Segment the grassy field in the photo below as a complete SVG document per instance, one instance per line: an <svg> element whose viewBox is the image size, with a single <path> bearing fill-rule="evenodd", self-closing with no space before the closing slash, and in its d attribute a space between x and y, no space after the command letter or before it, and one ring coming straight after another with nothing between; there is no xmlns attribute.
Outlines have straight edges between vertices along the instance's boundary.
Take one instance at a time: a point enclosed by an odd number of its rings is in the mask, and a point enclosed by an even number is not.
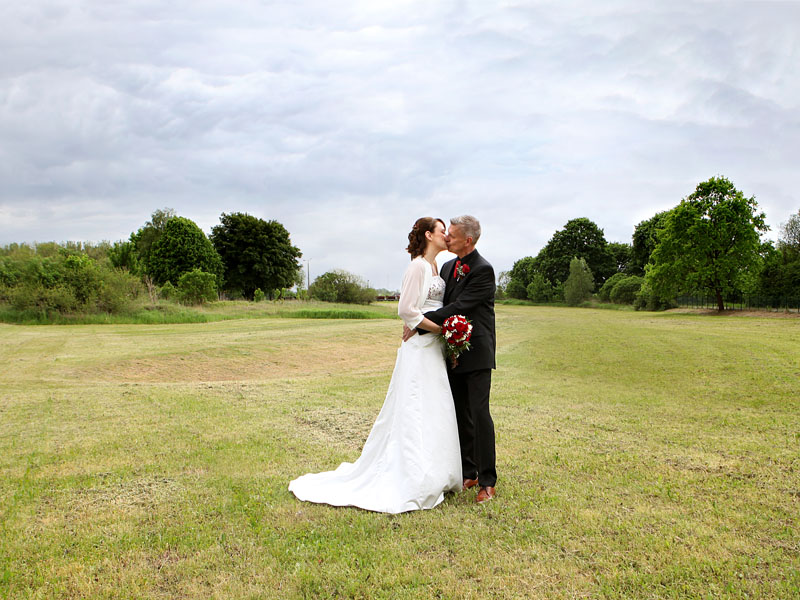
<svg viewBox="0 0 800 600"><path fill-rule="evenodd" d="M330 320L271 317L176 325L123 325L0 326L0 598L797 598L800 586L800 320L516 306L498 307L499 356L492 401L498 444L498 498L485 506L474 506L474 491L449 496L434 510L392 516L297 502L285 488L292 477L355 459L383 400L399 340L399 320Z"/></svg>

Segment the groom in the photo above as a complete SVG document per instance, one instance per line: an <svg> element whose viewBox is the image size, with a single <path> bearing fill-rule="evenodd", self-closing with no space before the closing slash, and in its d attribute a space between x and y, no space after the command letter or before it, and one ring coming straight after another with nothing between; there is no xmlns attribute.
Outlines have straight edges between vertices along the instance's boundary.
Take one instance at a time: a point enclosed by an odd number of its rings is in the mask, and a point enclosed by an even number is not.
<svg viewBox="0 0 800 600"><path fill-rule="evenodd" d="M495 436L493 421L489 409L489 401L492 369L496 368L495 359L496 340L494 307L495 279L493 268L474 248L482 232L479 221L474 216L465 215L451 219L446 239L448 250L459 257L444 264L439 272L446 284L443 308L424 314L427 318L440 325L451 315L465 315L472 322L473 328L469 350L459 356L457 366L452 369L448 362L448 376L454 400L462 458L463 489L480 486L476 500L479 504L494 498L496 481Z"/></svg>

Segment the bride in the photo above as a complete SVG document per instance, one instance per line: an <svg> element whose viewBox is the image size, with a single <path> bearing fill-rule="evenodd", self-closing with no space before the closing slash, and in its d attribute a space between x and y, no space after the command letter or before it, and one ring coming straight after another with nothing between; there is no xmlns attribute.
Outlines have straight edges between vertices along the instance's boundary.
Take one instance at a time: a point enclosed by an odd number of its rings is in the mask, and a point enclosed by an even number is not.
<svg viewBox="0 0 800 600"><path fill-rule="evenodd" d="M289 484L289 489L300 500L339 506L354 506L377 512L394 513L433 508L443 501L445 492L460 490L462 485L461 461L455 413L441 344L437 335L415 335L401 345L383 406L364 445L361 456L353 463L343 463L334 471L303 475ZM398 312L407 327L439 333L440 327L424 317L422 313L441 308L446 283L439 277L435 257L446 249L444 221L424 216L417 220L408 236L411 262L403 277Z"/></svg>

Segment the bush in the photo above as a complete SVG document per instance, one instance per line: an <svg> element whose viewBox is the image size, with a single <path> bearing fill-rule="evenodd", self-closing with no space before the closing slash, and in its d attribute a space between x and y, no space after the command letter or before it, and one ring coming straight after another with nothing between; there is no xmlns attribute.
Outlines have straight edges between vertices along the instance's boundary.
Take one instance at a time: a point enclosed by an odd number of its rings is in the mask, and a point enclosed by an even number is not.
<svg viewBox="0 0 800 600"><path fill-rule="evenodd" d="M173 299L177 298L178 292L174 285L169 281L168 281L160 288L159 292L160 296L165 299Z"/></svg>
<svg viewBox="0 0 800 600"><path fill-rule="evenodd" d="M540 273L535 273L530 283L526 288L527 298L535 302L549 302L552 300L554 292L551 282Z"/></svg>
<svg viewBox="0 0 800 600"><path fill-rule="evenodd" d="M524 284L518 280L512 279L506 287L505 292L508 297L518 299L527 299L527 290Z"/></svg>
<svg viewBox="0 0 800 600"><path fill-rule="evenodd" d="M575 306L589 299L594 288L594 280L591 271L586 263L584 259L575 257L570 263L570 273L564 286L564 298L568 305Z"/></svg>
<svg viewBox="0 0 800 600"><path fill-rule="evenodd" d="M565 284L559 281L557 281L553 286L553 302L560 302L564 301L565 297Z"/></svg>
<svg viewBox="0 0 800 600"><path fill-rule="evenodd" d="M28 282L13 288L9 290L9 302L12 308L19 311L31 311L44 314L51 312L68 313L76 312L82 307L72 290L64 284L58 284L51 287L47 287L40 283Z"/></svg>
<svg viewBox="0 0 800 600"><path fill-rule="evenodd" d="M616 284L630 276L623 273L617 273L608 278L598 292L598 299L603 302L609 302L611 291Z"/></svg>
<svg viewBox="0 0 800 600"><path fill-rule="evenodd" d="M376 296L375 290L366 286L361 278L348 272L340 270L335 270L317 277L308 291L312 298L323 301L344 303L367 304L375 300Z"/></svg>
<svg viewBox="0 0 800 600"><path fill-rule="evenodd" d="M217 299L216 275L198 269L194 269L179 276L177 289L179 298L182 303L187 304L201 304L207 301L213 301Z"/></svg>
<svg viewBox="0 0 800 600"><path fill-rule="evenodd" d="M334 273L327 273L322 276L317 277L309 289L310 298L327 302L336 302L337 296L337 284L334 277Z"/></svg>
<svg viewBox="0 0 800 600"><path fill-rule="evenodd" d="M610 299L613 303L620 304L633 304L640 289L644 282L644 278L636 276L630 276L618 281L611 291L610 295Z"/></svg>
<svg viewBox="0 0 800 600"><path fill-rule="evenodd" d="M254 302L262 302L265 300L266 296L263 291L259 288L256 288L254 292L254 296L253 298Z"/></svg>
<svg viewBox="0 0 800 600"><path fill-rule="evenodd" d="M5 248L5 255L0 258L0 302L6 303L18 311L33 312L45 316L51 312L62 313L121 312L126 310L142 291L141 284L136 277L114 268L104 254L105 248L75 243L60 245L49 243L31 247L24 245ZM90 251L99 258L93 258L85 251Z"/></svg>
<svg viewBox="0 0 800 600"><path fill-rule="evenodd" d="M16 269L15 266L9 258L0 255L0 288L9 288L15 286L19 280L20 274Z"/></svg>
<svg viewBox="0 0 800 600"><path fill-rule="evenodd" d="M676 306L675 302L670 299L666 299L662 298L656 294L647 278L646 277L640 289L637 293L633 303L635 310L661 311Z"/></svg>
<svg viewBox="0 0 800 600"><path fill-rule="evenodd" d="M136 245L130 241L117 241L108 251L108 257L111 263L115 268L128 270L131 273L136 274L140 273L141 267L136 249Z"/></svg>
<svg viewBox="0 0 800 600"><path fill-rule="evenodd" d="M108 269L102 273L96 308L101 311L114 314L128 311L132 308L133 302L144 292L141 280L124 270L116 269Z"/></svg>
<svg viewBox="0 0 800 600"><path fill-rule="evenodd" d="M63 281L72 292L79 303L87 307L96 304L102 284L99 270L95 261L85 255L69 255L64 260Z"/></svg>

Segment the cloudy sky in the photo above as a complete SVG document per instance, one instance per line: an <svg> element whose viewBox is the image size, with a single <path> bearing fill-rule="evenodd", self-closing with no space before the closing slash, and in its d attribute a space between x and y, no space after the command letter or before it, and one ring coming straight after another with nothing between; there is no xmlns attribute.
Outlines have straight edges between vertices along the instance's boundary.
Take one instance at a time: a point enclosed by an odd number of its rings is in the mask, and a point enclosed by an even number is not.
<svg viewBox="0 0 800 600"><path fill-rule="evenodd" d="M709 176L724 175L748 196L755 196L774 231L800 206L800 1L740 1L542 0L313 0L224 2L208 0L30 0L0 4L0 242L125 239L158 208L171 207L209 232L222 212L244 212L283 223L310 263L312 277L332 268L345 268L368 279L374 287L396 288L407 261L406 235L416 217L472 213L481 219L485 233L478 247L500 272L522 256L533 255L571 218L588 217L604 229L607 240L629 242L636 223L676 204Z"/></svg>

